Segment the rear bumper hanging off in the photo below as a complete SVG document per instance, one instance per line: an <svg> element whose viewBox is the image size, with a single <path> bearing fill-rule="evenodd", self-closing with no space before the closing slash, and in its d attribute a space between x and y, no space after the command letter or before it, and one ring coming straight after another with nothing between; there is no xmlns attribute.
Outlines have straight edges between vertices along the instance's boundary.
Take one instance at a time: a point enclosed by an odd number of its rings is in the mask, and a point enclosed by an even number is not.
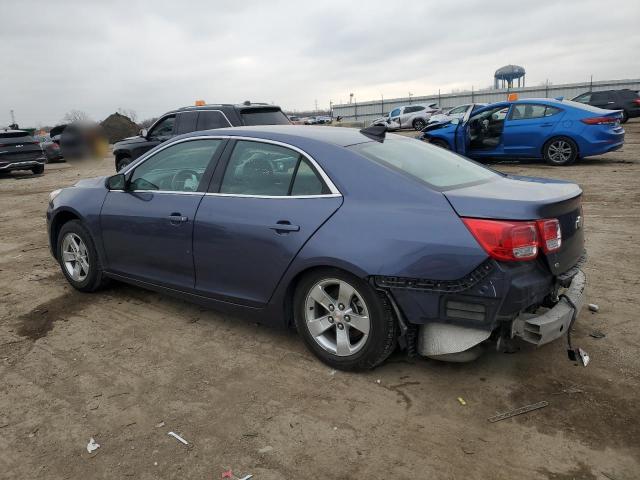
<svg viewBox="0 0 640 480"><path fill-rule="evenodd" d="M574 308L571 304L575 305L576 315L578 315L584 302L586 279L585 275L582 271L578 271L571 281L570 285L564 295L570 299L571 303L561 297L556 305L541 315L522 313L512 322L512 336L517 336L530 343L537 345L543 345L559 338L567 333L574 315Z"/></svg>

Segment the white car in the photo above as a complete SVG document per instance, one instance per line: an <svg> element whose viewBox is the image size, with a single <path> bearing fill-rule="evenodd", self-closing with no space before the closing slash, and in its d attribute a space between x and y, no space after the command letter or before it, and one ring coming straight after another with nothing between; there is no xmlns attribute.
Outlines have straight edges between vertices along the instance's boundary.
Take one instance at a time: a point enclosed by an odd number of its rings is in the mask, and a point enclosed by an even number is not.
<svg viewBox="0 0 640 480"><path fill-rule="evenodd" d="M397 107L388 114L375 120L371 125L382 126L386 126L388 130L395 130L412 128L419 131L426 126L431 115L439 111L437 103L432 103L427 105L419 104L415 104Z"/></svg>
<svg viewBox="0 0 640 480"><path fill-rule="evenodd" d="M472 113L479 108L488 105L484 103L473 103L471 104L466 104L457 106L452 108L444 113L435 114L430 117L427 124L437 123L451 120L455 118L460 119L464 117L467 112L471 109Z"/></svg>

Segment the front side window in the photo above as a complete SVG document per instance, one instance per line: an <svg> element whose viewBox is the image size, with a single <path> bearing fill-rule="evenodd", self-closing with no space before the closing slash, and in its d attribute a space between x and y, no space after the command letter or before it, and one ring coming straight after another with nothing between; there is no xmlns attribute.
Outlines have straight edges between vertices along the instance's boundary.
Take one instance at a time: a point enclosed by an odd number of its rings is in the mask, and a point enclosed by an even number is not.
<svg viewBox="0 0 640 480"><path fill-rule="evenodd" d="M137 191L144 190L153 190L183 192L197 192L205 171L223 141L212 139L203 139L183 142L170 146L151 156L135 169L129 180L129 190Z"/></svg>
<svg viewBox="0 0 640 480"><path fill-rule="evenodd" d="M591 94L590 92L578 96L572 101L583 103L588 103L591 99Z"/></svg>
<svg viewBox="0 0 640 480"><path fill-rule="evenodd" d="M499 177L497 173L474 163L462 157L442 149L414 139L387 139L383 143L375 142L370 142L354 145L349 147L369 159L417 179L435 188L444 190L454 188L461 185L489 180Z"/></svg>
<svg viewBox="0 0 640 480"><path fill-rule="evenodd" d="M148 137L152 140L156 140L163 141L168 139L172 136L175 120L175 116L169 116L171 117L166 117L158 122L152 129L149 133Z"/></svg>
<svg viewBox="0 0 640 480"><path fill-rule="evenodd" d="M466 112L468 106L467 105L464 105L453 108L449 113L450 115L453 114L460 114Z"/></svg>
<svg viewBox="0 0 640 480"><path fill-rule="evenodd" d="M276 145L252 141L238 141L227 165L220 189L220 193L243 195L267 196L318 195L326 193L324 184L318 177L316 173L301 154L288 148Z"/></svg>
<svg viewBox="0 0 640 480"><path fill-rule="evenodd" d="M389 114L391 118L392 117L396 117L400 115L400 109L398 108L396 109L395 109Z"/></svg>

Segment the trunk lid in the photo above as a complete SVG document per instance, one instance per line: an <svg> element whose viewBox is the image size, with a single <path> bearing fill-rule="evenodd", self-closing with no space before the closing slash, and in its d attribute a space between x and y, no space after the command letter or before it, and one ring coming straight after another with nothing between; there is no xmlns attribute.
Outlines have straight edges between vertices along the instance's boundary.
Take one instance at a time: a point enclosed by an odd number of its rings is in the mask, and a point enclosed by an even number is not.
<svg viewBox="0 0 640 480"><path fill-rule="evenodd" d="M505 176L492 181L445 191L443 193L459 216L464 217L503 220L532 220L557 218L561 226L562 242L559 252L544 254L541 250L539 256L546 258L549 268L554 275L559 275L574 266L583 254L584 250L583 220L581 204L582 191L578 185L564 181L518 176Z"/></svg>
<svg viewBox="0 0 640 480"><path fill-rule="evenodd" d="M26 132L22 131L6 131L0 133L0 162L4 164L21 161L29 161L39 159L43 155L40 143Z"/></svg>

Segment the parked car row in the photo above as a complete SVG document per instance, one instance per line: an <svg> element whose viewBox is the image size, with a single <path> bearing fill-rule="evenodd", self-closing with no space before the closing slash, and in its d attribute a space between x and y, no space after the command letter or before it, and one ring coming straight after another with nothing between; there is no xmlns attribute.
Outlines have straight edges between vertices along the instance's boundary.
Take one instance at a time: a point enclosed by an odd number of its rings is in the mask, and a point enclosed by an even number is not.
<svg viewBox="0 0 640 480"><path fill-rule="evenodd" d="M624 142L624 130L620 125L624 114L619 110L607 110L567 100L547 99L525 99L516 101L495 103L477 109L468 108L462 118L455 118L431 124L424 128L419 138L430 143L480 161L489 158L522 158L543 159L551 165L569 165L580 158L603 154L621 148Z"/></svg>
<svg viewBox="0 0 640 480"><path fill-rule="evenodd" d="M621 123L627 122L629 118L635 118L640 116L640 96L639 92L628 89L622 89L620 90L611 90L586 92L573 98L573 101L586 104L597 107L610 110L620 110L622 113Z"/></svg>

